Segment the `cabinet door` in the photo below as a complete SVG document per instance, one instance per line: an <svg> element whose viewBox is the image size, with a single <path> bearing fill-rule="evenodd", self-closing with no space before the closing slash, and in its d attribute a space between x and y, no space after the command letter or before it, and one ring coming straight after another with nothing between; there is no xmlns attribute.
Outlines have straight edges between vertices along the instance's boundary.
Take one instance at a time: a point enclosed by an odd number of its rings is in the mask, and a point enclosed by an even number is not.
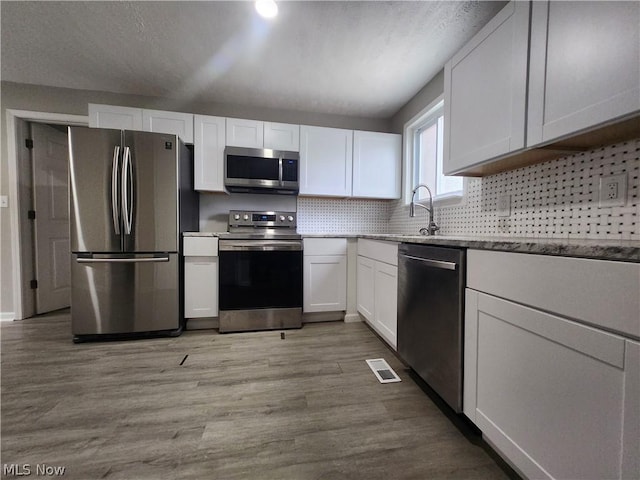
<svg viewBox="0 0 640 480"><path fill-rule="evenodd" d="M532 25L527 144L531 146L571 134L640 110L640 69L638 65L640 54L640 2L549 2L535 1L532 8Z"/></svg>
<svg viewBox="0 0 640 480"><path fill-rule="evenodd" d="M640 436L640 343L628 340L625 341L625 386L624 390L622 450L621 478L632 478L637 477L640 470Z"/></svg>
<svg viewBox="0 0 640 480"><path fill-rule="evenodd" d="M97 104L88 104L89 118L89 126L93 128L102 128L126 130L143 130L142 113L142 109L126 107Z"/></svg>
<svg viewBox="0 0 640 480"><path fill-rule="evenodd" d="M444 106L445 110L444 147L444 174L464 172L466 168L523 148L525 141L525 119L530 2L513 1L502 10L460 51L445 65Z"/></svg>
<svg viewBox="0 0 640 480"><path fill-rule="evenodd" d="M351 195L352 189L353 130L308 126L302 125L300 129L300 195L331 196L347 197Z"/></svg>
<svg viewBox="0 0 640 480"><path fill-rule="evenodd" d="M178 135L185 143L193 144L194 140L193 130L194 126L194 118L193 114L182 113L178 112L172 112L144 109L142 113L143 129L146 131Z"/></svg>
<svg viewBox="0 0 640 480"><path fill-rule="evenodd" d="M375 320L375 291L374 287L375 275L375 261L363 256L357 256L357 311L360 313L372 324Z"/></svg>
<svg viewBox="0 0 640 480"><path fill-rule="evenodd" d="M226 118L226 145L230 146L250 148L263 148L264 142L264 127L262 121L240 119L230 118Z"/></svg>
<svg viewBox="0 0 640 480"><path fill-rule="evenodd" d="M375 276L374 313L375 323L378 331L395 350L397 346L397 267L380 262L375 262Z"/></svg>
<svg viewBox="0 0 640 480"><path fill-rule="evenodd" d="M279 123L269 122L264 122L264 148L268 149L289 151L298 152L300 145L300 129L299 125Z"/></svg>
<svg viewBox="0 0 640 480"><path fill-rule="evenodd" d="M185 309L185 318L218 317L218 257L185 257L185 277L184 281Z"/></svg>
<svg viewBox="0 0 640 480"><path fill-rule="evenodd" d="M304 256L303 306L303 312L321 312L346 310L346 286L347 268L346 255L339 255L317 256Z"/></svg>
<svg viewBox="0 0 640 480"><path fill-rule="evenodd" d="M220 192L224 192L224 159L225 137L225 118L212 116L194 115L194 190Z"/></svg>
<svg viewBox="0 0 640 480"><path fill-rule="evenodd" d="M638 371L638 358L628 354L626 359L624 338L537 310L471 290L467 288L465 350L465 376L464 411L476 424L487 438L522 471L527 478L577 478L584 479L621 478L623 469L629 468L633 461L628 456L624 467L623 425L627 430L627 420L637 421L637 412L629 412L629 419L625 418L626 405L637 409L637 398L625 400L626 390L635 383L637 397L637 380L632 378ZM638 425L630 425L630 436L637 436ZM631 444L637 448L638 442L636 437Z"/></svg>
<svg viewBox="0 0 640 480"><path fill-rule="evenodd" d="M401 190L401 135L375 132L354 131L353 138L353 187L352 196L359 197L394 199L400 198Z"/></svg>

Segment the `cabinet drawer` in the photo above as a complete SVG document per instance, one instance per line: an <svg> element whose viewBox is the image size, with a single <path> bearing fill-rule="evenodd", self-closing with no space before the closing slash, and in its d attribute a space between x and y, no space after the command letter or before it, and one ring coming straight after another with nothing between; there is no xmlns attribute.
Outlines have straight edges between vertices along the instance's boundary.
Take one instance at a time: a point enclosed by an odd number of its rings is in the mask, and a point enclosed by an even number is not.
<svg viewBox="0 0 640 480"><path fill-rule="evenodd" d="M306 238L303 240L304 250L304 256L317 255L347 255L347 242L346 238Z"/></svg>
<svg viewBox="0 0 640 480"><path fill-rule="evenodd" d="M467 254L467 287L560 315L635 337L640 337L640 264L623 262L578 258L477 250L469 250Z"/></svg>
<svg viewBox="0 0 640 480"><path fill-rule="evenodd" d="M218 237L184 237L184 256L209 257L218 257Z"/></svg>
<svg viewBox="0 0 640 480"><path fill-rule="evenodd" d="M389 264L397 266L398 262L398 244L394 242L381 241L365 239L358 239L358 255L363 256Z"/></svg>

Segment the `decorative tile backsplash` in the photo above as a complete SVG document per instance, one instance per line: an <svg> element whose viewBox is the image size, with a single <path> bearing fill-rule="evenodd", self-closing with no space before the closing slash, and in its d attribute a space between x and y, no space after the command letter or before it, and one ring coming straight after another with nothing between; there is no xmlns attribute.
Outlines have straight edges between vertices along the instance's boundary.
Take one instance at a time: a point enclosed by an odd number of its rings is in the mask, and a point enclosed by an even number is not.
<svg viewBox="0 0 640 480"><path fill-rule="evenodd" d="M335 233L340 234L363 233L389 233L388 224L390 202L385 200L339 199L331 198L299 197L297 204L297 211L298 233Z"/></svg>
<svg viewBox="0 0 640 480"><path fill-rule="evenodd" d="M638 199L640 191L640 138L565 157L540 164L481 178L468 178L464 203L460 205L436 207L435 220L441 228L440 235L617 239L640 240L640 204ZM415 218L409 218L408 207L399 201L309 198L300 197L297 202L299 231L303 233L392 233L415 234L427 223L427 212L419 208ZM599 176L623 173L627 174L627 198L625 207L598 208ZM498 195L511 195L511 213L509 217L499 217L497 213Z"/></svg>

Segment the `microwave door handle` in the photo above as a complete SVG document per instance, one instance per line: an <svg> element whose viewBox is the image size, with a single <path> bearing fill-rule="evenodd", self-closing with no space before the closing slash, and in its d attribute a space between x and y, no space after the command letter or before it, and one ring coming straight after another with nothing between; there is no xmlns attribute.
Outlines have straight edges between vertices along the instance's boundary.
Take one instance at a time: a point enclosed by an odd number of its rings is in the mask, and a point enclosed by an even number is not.
<svg viewBox="0 0 640 480"><path fill-rule="evenodd" d="M283 159L281 155L279 158L279 183L282 188L283 185Z"/></svg>
<svg viewBox="0 0 640 480"><path fill-rule="evenodd" d="M119 169L120 145L114 147L112 165L111 188L112 218L114 230L116 235L120 235L120 225L119 206L118 191Z"/></svg>

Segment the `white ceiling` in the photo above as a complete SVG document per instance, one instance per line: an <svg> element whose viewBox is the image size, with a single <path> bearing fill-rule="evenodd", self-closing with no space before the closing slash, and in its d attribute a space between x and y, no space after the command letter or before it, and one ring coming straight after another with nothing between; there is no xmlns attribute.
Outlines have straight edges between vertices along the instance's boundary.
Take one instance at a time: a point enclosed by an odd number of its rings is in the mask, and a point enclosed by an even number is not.
<svg viewBox="0 0 640 480"><path fill-rule="evenodd" d="M252 2L177 2L105 2L3 1L1 6L1 80L24 83L260 107L378 118L390 118L433 77L453 54L496 14L505 2L382 1L364 2L340 1L279 1L279 16L270 21L262 20L255 13Z"/></svg>

